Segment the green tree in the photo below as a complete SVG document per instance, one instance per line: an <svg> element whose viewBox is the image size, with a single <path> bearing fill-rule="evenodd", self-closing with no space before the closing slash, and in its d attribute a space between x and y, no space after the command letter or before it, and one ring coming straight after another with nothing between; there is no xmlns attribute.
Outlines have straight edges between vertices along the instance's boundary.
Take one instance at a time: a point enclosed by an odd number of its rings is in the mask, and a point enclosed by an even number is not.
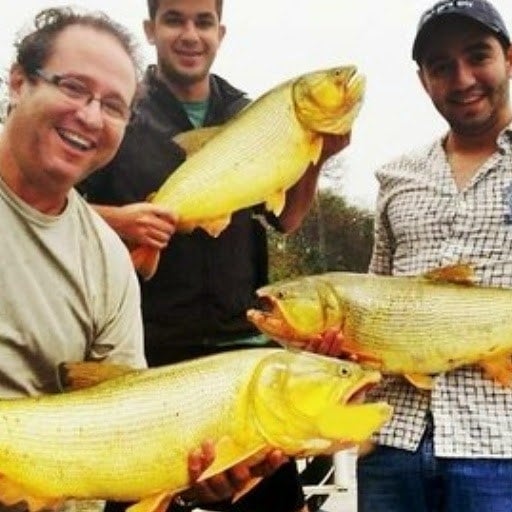
<svg viewBox="0 0 512 512"><path fill-rule="evenodd" d="M366 272L369 263L373 241L373 214L367 210L348 205L345 199L330 189L319 191L316 202L300 228L295 233L288 235L270 233L269 240L270 280L273 281L301 275L307 275L329 271L343 271Z"/></svg>

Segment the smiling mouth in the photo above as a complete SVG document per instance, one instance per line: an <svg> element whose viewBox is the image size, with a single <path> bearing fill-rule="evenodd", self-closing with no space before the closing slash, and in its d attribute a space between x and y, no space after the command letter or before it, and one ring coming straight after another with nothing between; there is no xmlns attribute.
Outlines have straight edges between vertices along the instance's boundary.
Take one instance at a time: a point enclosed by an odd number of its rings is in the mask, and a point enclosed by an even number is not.
<svg viewBox="0 0 512 512"><path fill-rule="evenodd" d="M71 131L60 128L56 130L62 140L76 149L83 151L93 149L94 145L92 142L82 137L76 133Z"/></svg>

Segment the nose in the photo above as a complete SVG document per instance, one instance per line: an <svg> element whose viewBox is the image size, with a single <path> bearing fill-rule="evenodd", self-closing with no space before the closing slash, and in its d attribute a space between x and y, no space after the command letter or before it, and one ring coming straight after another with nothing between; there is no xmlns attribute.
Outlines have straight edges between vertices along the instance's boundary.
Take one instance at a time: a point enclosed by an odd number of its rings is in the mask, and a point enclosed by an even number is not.
<svg viewBox="0 0 512 512"><path fill-rule="evenodd" d="M187 20L184 24L181 36L183 39L190 40L197 40L198 38L198 34L196 26L194 21L192 20Z"/></svg>
<svg viewBox="0 0 512 512"><path fill-rule="evenodd" d="M86 125L90 128L97 129L102 128L104 123L103 113L101 107L101 100L98 98L92 97L88 102L81 106L77 110L77 117Z"/></svg>
<svg viewBox="0 0 512 512"><path fill-rule="evenodd" d="M473 84L475 80L472 67L463 61L457 61L454 67L453 76L453 80L456 85L460 88L465 88Z"/></svg>

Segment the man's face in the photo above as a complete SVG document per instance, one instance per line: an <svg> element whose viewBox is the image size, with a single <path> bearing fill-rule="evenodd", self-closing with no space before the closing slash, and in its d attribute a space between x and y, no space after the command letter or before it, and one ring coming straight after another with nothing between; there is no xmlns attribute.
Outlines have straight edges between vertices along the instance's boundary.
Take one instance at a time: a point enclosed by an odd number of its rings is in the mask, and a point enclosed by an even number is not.
<svg viewBox="0 0 512 512"><path fill-rule="evenodd" d="M120 44L112 35L89 27L74 25L63 30L55 40L52 52L42 69L46 76L60 75L77 79L94 96L95 100L81 102L65 94L61 88L38 77L28 77L18 65L13 67L10 78L10 92L13 109L9 117L11 138L10 145L22 182L54 191L68 189L94 170L105 165L115 154L123 137L126 123L123 119L113 119L105 105L131 105L138 81L132 61ZM100 105L99 97L104 105Z"/></svg>
<svg viewBox="0 0 512 512"><path fill-rule="evenodd" d="M225 32L225 27L221 25L215 7L215 0L161 0L158 7L154 20L146 20L144 26L148 42L155 45L160 70L166 80L175 85L189 85L204 81L207 77Z"/></svg>
<svg viewBox="0 0 512 512"><path fill-rule="evenodd" d="M505 53L499 41L491 34L478 25L462 18L455 18L432 29L430 40L424 51L419 74L422 83L437 109L450 125L454 132L469 135L478 135L496 126L500 126L509 121L510 114L509 93L509 82L512 66L512 52Z"/></svg>

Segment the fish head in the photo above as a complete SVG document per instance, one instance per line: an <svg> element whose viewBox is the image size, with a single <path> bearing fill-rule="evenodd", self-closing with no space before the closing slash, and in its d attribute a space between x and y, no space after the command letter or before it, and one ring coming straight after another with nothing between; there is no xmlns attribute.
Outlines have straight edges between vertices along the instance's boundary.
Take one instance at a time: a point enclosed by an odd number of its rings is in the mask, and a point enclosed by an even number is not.
<svg viewBox="0 0 512 512"><path fill-rule="evenodd" d="M287 346L291 345L297 348L302 348L313 337L331 328L340 329L344 319L343 302L330 284L326 281L312 277L307 277L298 279L282 281L265 286L257 290L259 308L252 308L247 311L247 317L259 330L275 340Z"/></svg>
<svg viewBox="0 0 512 512"><path fill-rule="evenodd" d="M341 443L359 443L367 439L390 418L393 409L386 403L363 403L366 391L379 383L382 375L377 371L367 370L355 363L310 353L294 352L283 350L263 359L255 373L249 394L255 421L259 430L271 445L281 448L290 455L311 455L330 452Z"/></svg>
<svg viewBox="0 0 512 512"><path fill-rule="evenodd" d="M296 79L292 87L292 92L296 115L298 119L305 128L314 132L344 135L351 130L353 123L359 112L363 101L366 81L364 76L358 72L357 67L352 65L347 65L306 74Z"/></svg>

